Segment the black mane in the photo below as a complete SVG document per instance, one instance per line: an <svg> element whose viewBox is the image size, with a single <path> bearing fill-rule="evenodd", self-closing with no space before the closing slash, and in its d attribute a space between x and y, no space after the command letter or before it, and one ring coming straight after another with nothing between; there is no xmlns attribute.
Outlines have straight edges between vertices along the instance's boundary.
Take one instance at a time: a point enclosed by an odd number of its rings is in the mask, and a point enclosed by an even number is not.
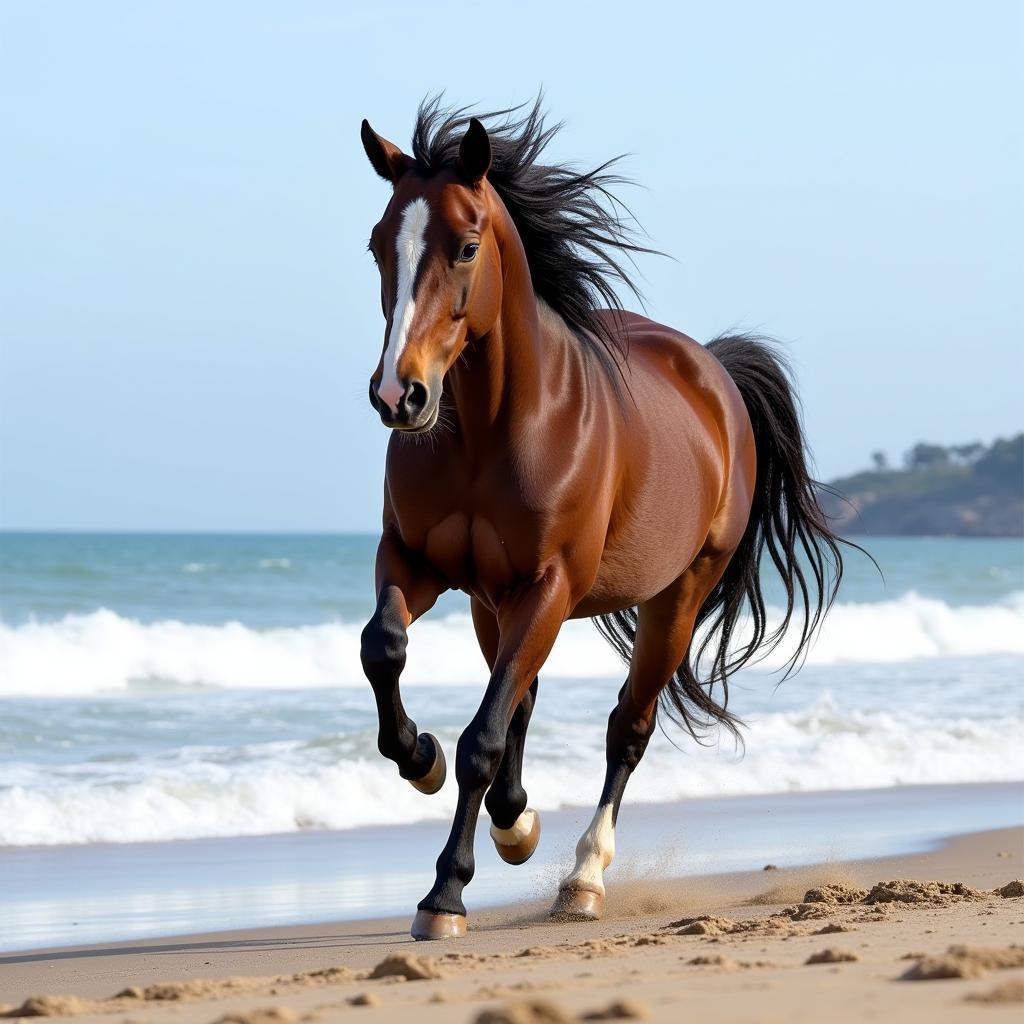
<svg viewBox="0 0 1024 1024"><path fill-rule="evenodd" d="M615 291L616 282L623 284L642 302L642 297L624 263L632 263L633 254L656 252L638 243L632 214L610 189L630 181L608 170L622 157L614 158L589 171L579 171L568 165L546 165L537 161L563 124L546 125L539 95L533 104L473 115L468 108L443 108L440 95L423 100L418 110L413 139L413 154L419 171L427 176L454 165L471 116L476 116L487 127L493 158L487 178L506 206L519 233L526 253L535 293L562 318L583 345L594 353L607 369L619 368L627 353L626 335L596 313L602 305L616 312L624 311Z"/></svg>

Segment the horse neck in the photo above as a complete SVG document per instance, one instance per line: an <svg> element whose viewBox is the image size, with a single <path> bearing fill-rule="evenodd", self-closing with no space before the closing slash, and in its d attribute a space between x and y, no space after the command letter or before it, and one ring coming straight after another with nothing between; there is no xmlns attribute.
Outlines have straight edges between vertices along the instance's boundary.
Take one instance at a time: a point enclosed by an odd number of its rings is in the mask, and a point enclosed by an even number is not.
<svg viewBox="0 0 1024 1024"><path fill-rule="evenodd" d="M499 436L514 433L525 423L534 423L544 407L545 381L549 388L553 373L566 362L566 332L551 323L555 316L540 303L533 289L529 266L518 232L500 199L493 194L493 222L502 265L502 298L498 316L489 333L471 342L449 373L451 400L464 446L486 452Z"/></svg>

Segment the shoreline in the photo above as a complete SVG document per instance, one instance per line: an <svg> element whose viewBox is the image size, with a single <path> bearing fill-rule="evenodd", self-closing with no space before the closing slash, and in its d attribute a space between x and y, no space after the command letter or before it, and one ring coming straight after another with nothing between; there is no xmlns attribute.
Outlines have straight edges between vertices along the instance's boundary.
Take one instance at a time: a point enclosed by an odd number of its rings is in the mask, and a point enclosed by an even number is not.
<svg viewBox="0 0 1024 1024"><path fill-rule="evenodd" d="M160 940L63 947L0 956L0 1001L15 1006L33 993L66 993L87 1001L69 1011L83 1022L108 1020L112 1011L150 1022L208 1022L229 1013L256 1024L252 1011L278 1007L278 1021L343 1019L352 1000L366 996L375 1021L472 1021L482 1006L540 995L573 1013L604 1006L626 994L643 1003L650 1020L677 1020L682 1012L716 1012L719 1020L765 1020L763 999L770 998L773 1020L848 1020L881 1013L903 1020L992 1018L987 1004L964 1002L964 996L988 992L996 982L1024 984L1024 965L999 971L979 968L939 983L896 983L908 969L907 954L942 956L953 943L1010 950L1024 939L1024 899L996 897L991 891L1020 876L1024 867L1024 827L951 835L926 852L777 869L703 874L677 880L609 878L608 914L601 923L565 924L547 921L545 900L476 911L467 938L455 942L414 944L407 934L408 916L185 935ZM827 905L786 918L809 887L826 883L865 887L895 877L964 884L983 891L980 898L949 898L883 907ZM366 972L391 954L420 956L439 977L402 985L367 979ZM127 988L174 981L184 986L164 986L166 997L138 995L108 1005L91 1003ZM705 916L713 922L707 931L682 934L669 923ZM805 961L829 947L851 958L813 967ZM741 920L737 930L721 932L716 922Z"/></svg>
<svg viewBox="0 0 1024 1024"><path fill-rule="evenodd" d="M135 942L257 928L365 921L408 914L430 883L433 861L447 834L447 821L427 821L407 825L165 842L0 848L0 921L0 954L101 943ZM1024 824L1024 783L969 783L690 799L664 804L625 804L620 817L617 860L609 873L609 898L618 887L644 878L681 879L756 870L769 861L787 869L838 860L851 861L929 851L945 836ZM477 875L466 894L471 918L501 905L550 901L592 810L581 806L542 814L544 832L539 852L527 865L511 869L497 858L482 822L477 838Z"/></svg>

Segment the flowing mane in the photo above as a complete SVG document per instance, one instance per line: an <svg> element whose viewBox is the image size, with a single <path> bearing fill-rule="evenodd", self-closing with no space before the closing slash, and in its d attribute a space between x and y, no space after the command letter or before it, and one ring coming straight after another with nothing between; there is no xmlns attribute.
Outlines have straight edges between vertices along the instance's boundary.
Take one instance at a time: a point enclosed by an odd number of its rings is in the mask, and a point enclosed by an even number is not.
<svg viewBox="0 0 1024 1024"><path fill-rule="evenodd" d="M418 171L429 176L455 164L461 139L473 115L487 127L493 158L487 178L504 203L520 235L529 264L534 292L553 310L559 314L583 346L595 354L607 370L620 370L629 349L624 332L613 330L612 318L598 316L600 306L622 313L623 306L616 293L616 283L622 284L640 300L642 296L628 269L634 254L657 252L639 243L635 218L611 189L631 181L609 170L622 158L616 157L589 171L579 171L570 165L542 164L539 158L563 124L546 125L540 97L530 104L475 115L469 108L442 108L440 95L424 99L418 110L412 144Z"/></svg>

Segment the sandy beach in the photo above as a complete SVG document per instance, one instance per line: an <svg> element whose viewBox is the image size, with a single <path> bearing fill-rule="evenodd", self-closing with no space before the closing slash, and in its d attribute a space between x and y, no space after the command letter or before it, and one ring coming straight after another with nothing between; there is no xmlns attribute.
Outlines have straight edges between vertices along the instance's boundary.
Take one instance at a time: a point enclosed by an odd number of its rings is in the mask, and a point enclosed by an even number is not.
<svg viewBox="0 0 1024 1024"><path fill-rule="evenodd" d="M353 1013L375 1021L564 1021L604 1019L679 1020L683 1014L708 1014L718 1021L1003 1019L1019 1012L1024 998L1024 885L1024 829L1011 828L951 837L933 851L903 856L662 881L618 879L609 890L608 917L598 924L552 924L540 902L477 912L466 940L415 945L406 935L407 917L177 937L172 939L33 951L0 957L0 995L8 1017L43 1015L74 1016L78 1021L239 1022L258 1024L349 1019Z"/></svg>

